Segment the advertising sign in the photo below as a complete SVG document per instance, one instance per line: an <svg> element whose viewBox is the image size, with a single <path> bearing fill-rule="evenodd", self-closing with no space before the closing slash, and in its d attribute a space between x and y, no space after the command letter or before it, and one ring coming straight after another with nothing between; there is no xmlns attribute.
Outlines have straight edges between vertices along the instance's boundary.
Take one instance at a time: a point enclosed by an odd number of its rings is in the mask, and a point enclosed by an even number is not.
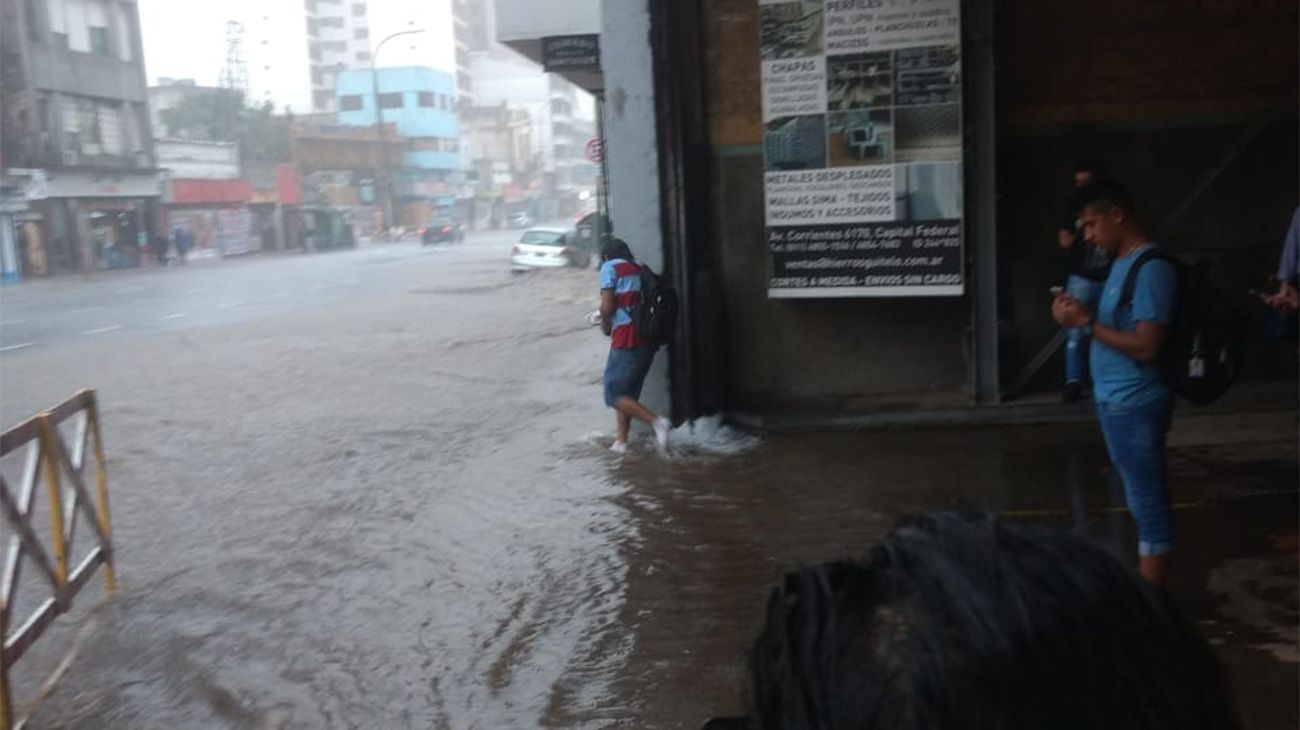
<svg viewBox="0 0 1300 730"><path fill-rule="evenodd" d="M216 211L217 246L222 256L229 256L245 254L254 251L251 216L246 207L236 209L223 209Z"/></svg>
<svg viewBox="0 0 1300 730"><path fill-rule="evenodd" d="M585 34L583 35L551 36L542 38L544 71L555 72L570 70L599 70L600 64L599 34Z"/></svg>
<svg viewBox="0 0 1300 730"><path fill-rule="evenodd" d="M963 294L961 67L959 0L759 0L766 231L770 297L954 296Z"/></svg>

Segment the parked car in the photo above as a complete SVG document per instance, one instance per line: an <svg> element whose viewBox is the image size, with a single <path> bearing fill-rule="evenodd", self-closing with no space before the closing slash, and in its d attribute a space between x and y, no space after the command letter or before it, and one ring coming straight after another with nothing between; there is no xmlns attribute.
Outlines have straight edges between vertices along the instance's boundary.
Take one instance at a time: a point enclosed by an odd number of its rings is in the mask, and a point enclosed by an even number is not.
<svg viewBox="0 0 1300 730"><path fill-rule="evenodd" d="M420 234L422 245L429 245L435 243L458 243L464 241L464 228L462 224L448 217L435 218L426 226L420 229Z"/></svg>
<svg viewBox="0 0 1300 730"><path fill-rule="evenodd" d="M531 228L524 232L519 241L513 248L511 261L513 269L518 270L534 268L556 268L565 267L586 268L591 264L592 256L591 252L571 244L569 240L569 232L559 228Z"/></svg>
<svg viewBox="0 0 1300 730"><path fill-rule="evenodd" d="M510 214L507 218L507 225L512 228L520 229L529 227L532 222L532 218L525 212L522 211Z"/></svg>

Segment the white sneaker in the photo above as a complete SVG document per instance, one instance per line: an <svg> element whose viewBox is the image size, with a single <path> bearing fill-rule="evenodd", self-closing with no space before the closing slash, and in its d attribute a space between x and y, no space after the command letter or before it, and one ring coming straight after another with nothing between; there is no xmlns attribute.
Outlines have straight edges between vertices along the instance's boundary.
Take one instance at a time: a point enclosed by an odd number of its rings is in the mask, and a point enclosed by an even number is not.
<svg viewBox="0 0 1300 730"><path fill-rule="evenodd" d="M624 441L616 441L611 445L610 451L619 455L625 455L628 449L628 444Z"/></svg>
<svg viewBox="0 0 1300 730"><path fill-rule="evenodd" d="M668 452L669 436L672 426L671 421L663 417L655 419L653 426L657 446L661 454L665 454Z"/></svg>

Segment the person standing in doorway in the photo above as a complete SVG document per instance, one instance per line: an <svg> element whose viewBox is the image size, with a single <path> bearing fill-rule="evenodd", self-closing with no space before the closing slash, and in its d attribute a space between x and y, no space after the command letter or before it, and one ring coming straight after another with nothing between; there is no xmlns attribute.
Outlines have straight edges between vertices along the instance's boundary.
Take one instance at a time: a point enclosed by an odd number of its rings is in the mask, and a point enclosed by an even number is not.
<svg viewBox="0 0 1300 730"><path fill-rule="evenodd" d="M1134 203L1128 191L1116 181L1103 179L1084 185L1077 194L1080 228L1086 241L1115 257L1095 310L1066 292L1056 296L1052 306L1053 319L1063 327L1079 328L1092 337L1090 360L1098 418L1112 464L1122 482L1128 507L1137 525L1140 573L1154 585L1163 585L1174 540L1171 503L1167 480L1165 446L1173 409L1173 395L1163 381L1157 360L1166 340L1177 297L1177 272L1165 259L1148 258L1137 271L1131 301L1122 301L1125 281L1136 260L1157 245L1148 237L1136 216Z"/></svg>
<svg viewBox="0 0 1300 730"><path fill-rule="evenodd" d="M1066 292L1090 309L1095 307L1109 264L1108 256L1102 250L1086 241L1080 229L1079 214L1072 196L1064 211L1057 234L1059 247L1069 256L1069 273ZM1085 333L1075 327L1067 331L1066 360L1066 380L1062 398L1064 403L1076 403L1083 397L1087 376L1089 339ZM1075 192L1102 176L1100 166L1091 162L1083 162L1075 166L1073 173Z"/></svg>
<svg viewBox="0 0 1300 730"><path fill-rule="evenodd" d="M656 347L642 341L637 332L633 315L641 299L641 270L626 243L620 239L610 237L603 242L600 275L601 304L600 311L602 331L612 339L603 380L605 404L616 411L617 435L611 450L619 454L627 453L630 426L633 419L642 421L653 429L657 445L661 452L666 452L671 422L653 412L639 402L645 378L653 361Z"/></svg>

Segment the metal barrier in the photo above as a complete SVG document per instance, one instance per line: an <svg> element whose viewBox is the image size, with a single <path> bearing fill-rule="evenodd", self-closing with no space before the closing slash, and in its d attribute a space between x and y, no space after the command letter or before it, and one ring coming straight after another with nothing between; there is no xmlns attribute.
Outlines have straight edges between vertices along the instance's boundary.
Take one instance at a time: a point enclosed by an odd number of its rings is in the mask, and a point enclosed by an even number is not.
<svg viewBox="0 0 1300 730"><path fill-rule="evenodd" d="M26 447L25 465L16 490L0 474L0 518L11 531L0 577L0 730L15 730L22 723L15 717L8 671L55 619L72 608L72 600L102 563L107 593L112 594L115 584L104 451L95 391L84 390L52 409L36 415L0 434L0 458ZM12 615L24 557L29 558L51 592L11 633ZM69 559L80 511L93 528L96 545L69 571ZM47 489L52 557L32 525L38 489L43 480ZM91 460L86 457L93 446L96 500L91 500L85 473ZM76 417L70 449L58 426Z"/></svg>

